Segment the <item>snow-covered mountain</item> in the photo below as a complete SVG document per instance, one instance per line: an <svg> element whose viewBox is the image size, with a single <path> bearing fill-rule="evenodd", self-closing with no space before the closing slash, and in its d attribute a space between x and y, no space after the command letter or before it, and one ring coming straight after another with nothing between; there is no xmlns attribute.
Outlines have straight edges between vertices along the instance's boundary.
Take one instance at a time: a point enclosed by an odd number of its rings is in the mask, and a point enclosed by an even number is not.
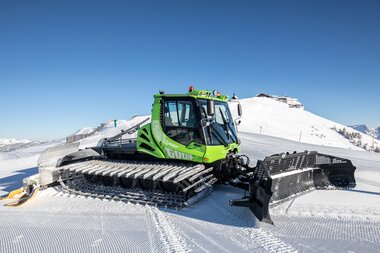
<svg viewBox="0 0 380 253"><path fill-rule="evenodd" d="M380 140L380 127L375 128L371 128L364 124L359 124L361 125L357 125L349 126L354 129L355 129L360 132L363 133L367 134L371 136L373 136L379 140Z"/></svg>
<svg viewBox="0 0 380 253"><path fill-rule="evenodd" d="M336 146L362 150L350 142L356 138L366 143L370 137L353 129L323 118L301 109L291 108L285 103L266 98L250 98L240 100L243 107L242 122L239 126L242 152L255 161L268 155L288 151L316 150L323 153L350 159L357 168L355 175L357 185L355 189L340 191L314 191L271 207L271 217L277 226L257 222L249 209L229 205L228 200L241 198L243 190L226 185L217 185L208 197L200 202L180 210L174 210L146 205L126 203L119 201L77 197L70 194L62 194L58 187L44 189L23 207L14 211L0 203L0 214L3 220L0 224L0 237L4 243L0 244L0 252L49 251L59 251L59 244L55 249L56 241L63 242L66 246L65 250L74 252L99 250L100 251L137 251L142 248L146 251L211 252L218 251L233 252L307 252L311 251L334 252L337 248L352 252L377 252L379 247L380 202L378 200L380 185L378 165L380 161L380 156L372 153L329 147ZM22 186L22 178L38 173L37 162L40 153L47 148L62 144L64 140L55 141L8 152L0 152L0 196ZM144 120L147 116L139 116L131 119L118 121L116 126L110 122L90 136L79 141L82 147L96 145L99 139L111 136ZM37 243L47 232L51 234L42 245ZM320 143L326 146L316 146L299 142ZM236 113L236 103L231 102L231 110ZM77 132L87 133L87 128ZM274 135L282 138L271 137L264 135ZM33 233L22 232L33 229ZM67 233L68 228L73 228L71 232Z"/></svg>
<svg viewBox="0 0 380 253"><path fill-rule="evenodd" d="M146 116L135 116L133 117L129 120L117 120L116 128L114 125L114 121L110 121L106 123L102 123L99 127L97 127L95 132L91 135L86 138L80 140L80 148L92 147L97 145L99 141L103 138L108 138L114 136L118 134L123 130L125 130L133 126L150 117L149 115L144 115ZM133 134L127 134L123 137L125 138L137 138L137 134L136 132Z"/></svg>
<svg viewBox="0 0 380 253"><path fill-rule="evenodd" d="M21 144L29 143L30 141L25 139L21 140L11 139L0 138L0 147L3 146L7 145L16 144L23 143Z"/></svg>
<svg viewBox="0 0 380 253"><path fill-rule="evenodd" d="M95 132L96 128L90 127L86 127L82 128L76 131L73 135L86 134L90 134L94 132Z"/></svg>
<svg viewBox="0 0 380 253"><path fill-rule="evenodd" d="M9 152L13 151L18 150L24 149L32 147L37 146L48 143L52 143L54 141L38 141L40 140L34 141L25 140L5 139L0 139L0 153ZM2 154L3 155L2 153L0 156L0 158Z"/></svg>
<svg viewBox="0 0 380 253"><path fill-rule="evenodd" d="M301 110L297 108L292 108L288 105L270 98L262 97L254 97L252 98L240 99L243 111L243 115L241 119L241 123L238 127L239 131L243 132L263 134L306 143L328 146L338 147L356 150L374 150L380 146L380 141L376 140L373 143L373 138L367 134L358 131L354 129L319 116L305 110ZM231 112L236 116L237 107L235 103L230 103Z"/></svg>
<svg viewBox="0 0 380 253"><path fill-rule="evenodd" d="M360 132L352 128L324 118L302 109L293 107L287 104L272 98L262 97L239 99L243 109L243 115L241 119L241 124L237 127L240 132L254 133L278 137L294 141L305 143L357 150L375 150L380 151L380 141L372 138L370 135ZM118 120L116 128L113 122L104 123L94 134L79 141L81 148L96 146L98 142L101 138L110 137L138 123L149 116L137 116L129 120ZM237 104L231 101L230 106L234 118L237 118ZM136 138L136 134L124 137ZM84 128L87 130L94 128Z"/></svg>
<svg viewBox="0 0 380 253"><path fill-rule="evenodd" d="M295 141L305 143L357 150L375 150L380 151L380 141L373 138L352 128L324 118L302 109L293 107L287 104L272 98L262 97L239 99L243 109L243 115L241 119L241 123L238 127L239 131L273 136ZM149 116L137 116L129 120L118 120L116 128L113 122L104 123L94 134L79 141L81 148L96 146L98 142L101 138L110 137L138 123ZM234 118L237 118L237 104L231 101L230 106ZM124 137L136 138L136 134ZM84 128L87 130L93 128Z"/></svg>

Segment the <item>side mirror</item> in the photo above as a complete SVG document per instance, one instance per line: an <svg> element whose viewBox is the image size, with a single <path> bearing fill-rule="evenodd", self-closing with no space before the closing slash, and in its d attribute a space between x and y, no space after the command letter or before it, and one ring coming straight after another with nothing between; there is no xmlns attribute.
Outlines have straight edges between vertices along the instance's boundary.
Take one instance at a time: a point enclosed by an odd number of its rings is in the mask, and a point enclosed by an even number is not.
<svg viewBox="0 0 380 253"><path fill-rule="evenodd" d="M207 99L207 114L210 116L214 116L215 113L214 100L209 99L208 101Z"/></svg>
<svg viewBox="0 0 380 253"><path fill-rule="evenodd" d="M240 117L242 114L242 107L240 103L237 104L238 116Z"/></svg>

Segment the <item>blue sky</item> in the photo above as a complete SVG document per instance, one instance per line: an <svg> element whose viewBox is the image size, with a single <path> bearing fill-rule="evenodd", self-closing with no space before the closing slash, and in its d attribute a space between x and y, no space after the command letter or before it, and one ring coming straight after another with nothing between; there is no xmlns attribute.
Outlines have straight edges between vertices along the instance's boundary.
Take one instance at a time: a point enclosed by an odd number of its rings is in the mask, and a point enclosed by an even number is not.
<svg viewBox="0 0 380 253"><path fill-rule="evenodd" d="M111 118L126 119L135 114L149 114L153 96L160 88L170 93L186 92L189 85L204 89L218 89L227 94L235 93L241 97L250 97L262 92L298 97L310 111L343 124L365 123L371 126L379 126L380 86L380 1L334 1L330 0L270 1L63 1L17 1L5 0L0 2L0 137L11 138L47 139L63 137L82 127L96 125Z"/></svg>

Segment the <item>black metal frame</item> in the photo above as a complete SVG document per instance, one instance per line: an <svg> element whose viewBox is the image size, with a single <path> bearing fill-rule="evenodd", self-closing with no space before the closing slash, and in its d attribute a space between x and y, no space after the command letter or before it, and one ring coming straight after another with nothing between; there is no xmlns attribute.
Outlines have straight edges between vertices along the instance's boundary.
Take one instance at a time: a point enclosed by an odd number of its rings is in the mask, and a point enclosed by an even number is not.
<svg viewBox="0 0 380 253"><path fill-rule="evenodd" d="M247 163L242 162L240 165L241 169L239 175L236 179L230 181L230 185L243 189L248 192L248 196L245 196L241 199L231 200L230 205L237 206L248 207L260 221L264 221L273 224L269 212L269 205L288 200L301 193L314 189L323 189L329 187L333 187L339 189L348 188L352 188L356 186L354 174L356 168L350 160L323 154L314 151L310 152L305 151L301 153L285 154L279 154L267 157L262 161L259 160L254 168L249 167ZM239 161L239 156L234 160Z"/></svg>

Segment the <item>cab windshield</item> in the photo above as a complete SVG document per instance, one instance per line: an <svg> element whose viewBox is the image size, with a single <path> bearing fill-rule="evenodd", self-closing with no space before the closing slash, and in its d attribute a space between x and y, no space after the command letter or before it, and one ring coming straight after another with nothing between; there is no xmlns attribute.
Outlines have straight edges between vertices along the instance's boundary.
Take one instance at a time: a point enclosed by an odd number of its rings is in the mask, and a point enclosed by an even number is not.
<svg viewBox="0 0 380 253"><path fill-rule="evenodd" d="M211 121L210 126L205 129L205 133L206 141L208 145L224 145L233 143L238 141L237 138L234 122L229 109L227 102L223 102L215 100L214 102L215 106L215 112L214 119ZM203 119L211 118L211 116L207 115L207 100L199 100L201 107L201 114Z"/></svg>

